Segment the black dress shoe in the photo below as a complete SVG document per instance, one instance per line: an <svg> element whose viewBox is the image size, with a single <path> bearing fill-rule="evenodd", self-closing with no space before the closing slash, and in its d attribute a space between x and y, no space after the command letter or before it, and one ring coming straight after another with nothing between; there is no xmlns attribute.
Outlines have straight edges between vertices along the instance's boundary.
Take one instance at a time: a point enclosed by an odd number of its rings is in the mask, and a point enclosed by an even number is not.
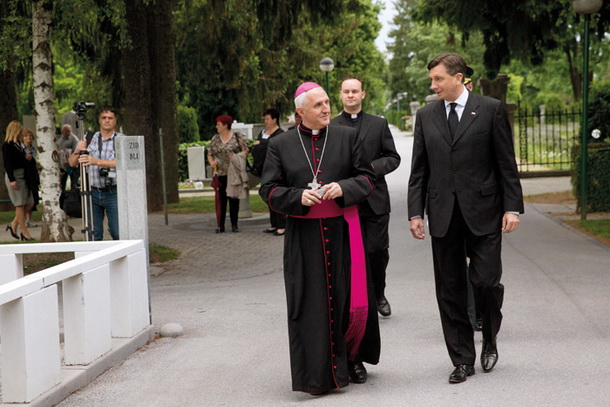
<svg viewBox="0 0 610 407"><path fill-rule="evenodd" d="M380 315L387 317L391 315L391 309L390 305L385 296L383 296L377 299L377 309Z"/></svg>
<svg viewBox="0 0 610 407"><path fill-rule="evenodd" d="M277 230L277 228L272 228L274 229L265 229L264 228L263 233L267 233L274 234Z"/></svg>
<svg viewBox="0 0 610 407"><path fill-rule="evenodd" d="M455 367L454 371L453 371L449 377L449 383L461 383L466 381L467 377L475 374L474 366L462 364Z"/></svg>
<svg viewBox="0 0 610 407"><path fill-rule="evenodd" d="M239 228L237 226L233 226L235 227L232 227L232 232L235 233L240 232Z"/></svg>
<svg viewBox="0 0 610 407"><path fill-rule="evenodd" d="M481 366L485 372L489 372L493 369L496 364L498 360L498 354L496 341L489 341L483 340L483 345L481 355Z"/></svg>
<svg viewBox="0 0 610 407"><path fill-rule="evenodd" d="M216 233L223 233L225 232L225 228L223 226L222 228L218 228L216 229Z"/></svg>
<svg viewBox="0 0 610 407"><path fill-rule="evenodd" d="M362 362L352 362L348 361L348 371L350 379L355 383L365 383L367 379L367 372Z"/></svg>

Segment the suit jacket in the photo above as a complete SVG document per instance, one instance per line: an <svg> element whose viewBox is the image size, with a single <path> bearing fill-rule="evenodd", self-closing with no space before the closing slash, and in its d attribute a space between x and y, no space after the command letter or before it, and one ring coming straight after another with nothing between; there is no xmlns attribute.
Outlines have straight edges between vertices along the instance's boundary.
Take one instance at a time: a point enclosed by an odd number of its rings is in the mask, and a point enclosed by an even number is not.
<svg viewBox="0 0 610 407"><path fill-rule="evenodd" d="M399 166L401 159L396 150L393 138L386 119L381 117L369 114L363 112L359 135L359 138L365 151L365 157L372 165L377 178L374 191L367 201L376 215L382 215L391 212L390 199L387 184L384 176L393 171ZM351 127L344 116L342 114L332 119L331 124L341 125Z"/></svg>
<svg viewBox="0 0 610 407"><path fill-rule="evenodd" d="M446 234L452 216L455 199L459 202L460 208L467 225L475 235L484 235L500 231L503 214L508 211L523 213L524 209L520 182L514 156L513 137L505 109L499 100L470 93L453 141L450 136L445 106L442 100L430 104L418 111L414 136L412 168L409 184L408 209L410 218L424 215L424 209L427 210L430 232L433 237L442 237Z"/></svg>

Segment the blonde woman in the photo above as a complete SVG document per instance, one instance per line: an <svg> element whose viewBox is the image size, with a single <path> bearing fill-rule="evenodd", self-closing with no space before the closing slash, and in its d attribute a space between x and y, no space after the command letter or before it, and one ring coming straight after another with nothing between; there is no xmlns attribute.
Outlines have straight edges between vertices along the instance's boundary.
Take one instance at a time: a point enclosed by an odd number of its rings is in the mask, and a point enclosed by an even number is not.
<svg viewBox="0 0 610 407"><path fill-rule="evenodd" d="M11 121L7 127L5 141L2 146L2 150L5 172L5 181L11 201L15 207L16 216L7 226L5 231L9 231L14 238L29 241L34 240L27 229L25 221L25 216L26 212L33 204L33 197L30 190L27 185L25 177L25 168L27 165L27 161L24 150L22 146L23 138L23 127L18 121ZM21 228L21 234L17 235L18 226Z"/></svg>

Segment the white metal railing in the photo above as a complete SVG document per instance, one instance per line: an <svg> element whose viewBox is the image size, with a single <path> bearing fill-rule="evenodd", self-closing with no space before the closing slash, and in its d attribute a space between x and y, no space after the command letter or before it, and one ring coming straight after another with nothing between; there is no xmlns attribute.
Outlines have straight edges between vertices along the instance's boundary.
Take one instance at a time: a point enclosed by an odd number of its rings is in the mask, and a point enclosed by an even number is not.
<svg viewBox="0 0 610 407"><path fill-rule="evenodd" d="M150 325L147 256L144 240L83 242L0 245L0 327L2 383L2 403L28 403L60 383L62 369L60 339L60 301L62 301L64 342L63 353L65 365L87 365L111 350L113 338L131 338ZM22 256L27 253L75 252L75 259L24 277ZM61 282L61 297L58 286Z"/></svg>

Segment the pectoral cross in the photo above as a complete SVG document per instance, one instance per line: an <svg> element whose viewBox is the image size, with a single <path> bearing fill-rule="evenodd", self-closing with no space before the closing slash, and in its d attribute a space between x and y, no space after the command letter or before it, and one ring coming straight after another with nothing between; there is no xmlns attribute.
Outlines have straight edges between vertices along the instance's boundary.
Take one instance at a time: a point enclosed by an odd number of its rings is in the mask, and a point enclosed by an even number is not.
<svg viewBox="0 0 610 407"><path fill-rule="evenodd" d="M319 188L319 185L317 181L317 177L314 177L311 183L308 183L307 185L310 189L314 190Z"/></svg>

